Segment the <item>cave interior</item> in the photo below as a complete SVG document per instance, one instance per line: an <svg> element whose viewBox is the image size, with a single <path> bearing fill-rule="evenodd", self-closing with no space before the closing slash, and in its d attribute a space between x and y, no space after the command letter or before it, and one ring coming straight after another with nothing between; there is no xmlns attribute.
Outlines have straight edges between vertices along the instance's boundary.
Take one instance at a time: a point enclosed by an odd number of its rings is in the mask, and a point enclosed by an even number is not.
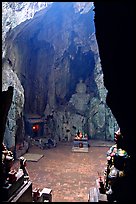
<svg viewBox="0 0 136 204"><path fill-rule="evenodd" d="M128 185L132 187L134 183L135 177L135 164L136 159L135 154L135 147L134 124L134 55L133 50L134 30L134 9L132 4L110 3L106 3L94 2L94 9L95 15L94 20L96 37L99 49L103 74L104 74L104 84L108 92L107 94L106 101L117 121L123 135L123 146L130 156L131 160L130 165L131 171L132 173ZM19 44L18 41L23 37L18 35L15 42L18 46L23 46L23 50L20 51L25 53L20 61L25 59L28 54L31 54L31 57L28 61L30 68L29 70L22 70L25 69L24 63L22 63L22 69L20 74L19 72L19 77L21 80L24 87L26 82L27 84L31 83L30 80L26 81L24 77L23 72L29 72L30 79L32 78L36 80L37 75L32 70L33 66L37 67L37 58L32 56L37 56L36 52L40 52L37 46L35 46L34 36L31 38L24 38ZM77 80L82 76L84 81L86 79L86 75L93 74L88 71L84 73L81 67L86 66L85 63L90 64L94 67L94 60L91 51L86 52L85 55L78 47L77 55L74 56L74 60L69 59L70 67L74 73L78 74ZM74 77L75 76L73 72L67 83L71 85L70 82L74 81L67 94L63 98L61 93L57 94L56 103L64 103L69 99L71 94L73 94L73 89L75 89L77 82ZM50 54L51 58L47 60L48 56L44 56L44 61L48 60L48 68L52 60L54 60L54 49L49 43L41 41L42 46L39 43L40 51L46 49L46 53ZM39 113L43 112L46 104L42 104L40 108L33 103L31 104L35 96L31 94L35 88L35 84L33 84L33 90L29 91L30 96L31 100L27 104L26 110L31 112L34 109L40 111ZM71 57L76 47L73 43L62 57L60 61L62 62L65 68L65 61L64 57L68 58L70 52ZM36 29L35 36L39 31L41 26L38 19L36 23ZM28 49L26 53L25 42L24 44L25 39L28 39L29 51ZM127 192L129 197L133 195L135 189L131 188L130 189L131 192ZM50 80L47 77L49 73L49 69L43 80ZM47 94L40 96L46 101L47 96ZM78 68L77 71L71 68L75 66L75 62ZM24 34L27 35L29 32L29 25L28 28ZM49 92L45 85L45 92ZM71 36L72 39L75 34L74 32ZM95 82L92 82L93 86L96 86ZM41 69L44 68L41 63ZM91 87L92 86L88 87L90 92ZM61 65L59 63L56 67ZM64 71L66 70L62 70L62 75ZM37 100L42 100L38 98ZM5 118L3 121L5 122Z"/></svg>

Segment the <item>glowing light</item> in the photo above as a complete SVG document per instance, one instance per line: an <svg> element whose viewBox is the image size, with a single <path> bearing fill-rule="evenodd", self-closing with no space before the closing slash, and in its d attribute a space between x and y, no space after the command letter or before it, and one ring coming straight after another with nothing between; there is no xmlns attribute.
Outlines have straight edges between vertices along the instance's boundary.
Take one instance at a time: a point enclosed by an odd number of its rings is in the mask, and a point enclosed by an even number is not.
<svg viewBox="0 0 136 204"><path fill-rule="evenodd" d="M33 131L38 131L39 129L39 125L37 124L32 126Z"/></svg>

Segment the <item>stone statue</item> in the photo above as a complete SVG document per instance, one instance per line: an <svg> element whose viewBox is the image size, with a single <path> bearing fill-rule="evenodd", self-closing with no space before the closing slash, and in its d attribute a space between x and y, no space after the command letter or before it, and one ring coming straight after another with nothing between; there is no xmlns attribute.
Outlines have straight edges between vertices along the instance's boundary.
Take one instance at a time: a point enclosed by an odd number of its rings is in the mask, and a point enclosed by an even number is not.
<svg viewBox="0 0 136 204"><path fill-rule="evenodd" d="M83 112L87 110L87 106L90 98L90 94L87 94L86 91L86 84L82 82L84 81L80 80L76 87L76 93L72 95L72 96L69 102L73 105L76 110Z"/></svg>
<svg viewBox="0 0 136 204"><path fill-rule="evenodd" d="M105 187L108 201L111 202L117 201L117 202L122 200L123 195L125 191L125 185L128 177L129 171L129 160L130 158L128 154L124 149L122 145L123 136L122 135L119 128L119 130L115 132L115 138L114 136L115 143L107 152L107 168L105 172Z"/></svg>
<svg viewBox="0 0 136 204"><path fill-rule="evenodd" d="M29 175L26 167L26 159L24 157L20 157L20 169L22 169L24 174L24 178L27 179L29 179Z"/></svg>
<svg viewBox="0 0 136 204"><path fill-rule="evenodd" d="M85 94L86 92L86 84L82 82L84 81L81 79L80 78L79 82L76 87L76 92L81 94Z"/></svg>

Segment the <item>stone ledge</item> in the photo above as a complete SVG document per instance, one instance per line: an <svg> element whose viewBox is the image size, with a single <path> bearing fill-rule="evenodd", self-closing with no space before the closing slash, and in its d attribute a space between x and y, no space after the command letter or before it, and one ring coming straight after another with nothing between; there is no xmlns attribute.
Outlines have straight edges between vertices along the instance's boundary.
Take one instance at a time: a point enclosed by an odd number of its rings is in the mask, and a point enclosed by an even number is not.
<svg viewBox="0 0 136 204"><path fill-rule="evenodd" d="M72 152L83 152L88 153L89 149L88 151L88 147L81 147L83 148L77 147L72 147Z"/></svg>

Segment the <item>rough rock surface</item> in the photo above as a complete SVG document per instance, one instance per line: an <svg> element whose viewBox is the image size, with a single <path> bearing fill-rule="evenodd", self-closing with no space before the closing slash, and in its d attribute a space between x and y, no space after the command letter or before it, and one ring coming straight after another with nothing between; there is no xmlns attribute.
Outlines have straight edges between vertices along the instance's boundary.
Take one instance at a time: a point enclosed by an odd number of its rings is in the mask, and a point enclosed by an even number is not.
<svg viewBox="0 0 136 204"><path fill-rule="evenodd" d="M4 58L5 52L5 39L9 32L18 25L23 22L29 19L34 18L32 17L36 14L35 13L41 10L51 3L52 2L2 2L2 40L3 56Z"/></svg>
<svg viewBox="0 0 136 204"><path fill-rule="evenodd" d="M65 2L59 3L57 2L42 10L33 15L37 11L34 6L30 5L20 9L20 13L25 12L26 19L29 18L29 20L23 21L20 26L14 15L17 26L12 29L6 34L6 38L4 46L5 53L4 55L6 59L9 59L12 64L12 69L17 75L24 89L25 100L24 109L24 114L39 114L48 119L47 123L48 129L48 133L59 140L66 138L70 140L77 130L79 128L88 133L91 138L113 139L114 130L117 126L117 123L108 107L106 105L105 99L107 93L103 83L103 77L96 40L94 32L94 17L92 4L87 2L80 4L80 2ZM76 91L76 87L81 79L86 90L80 93ZM27 9L29 6L33 8L31 12L31 18L27 16ZM76 103L77 97L81 99ZM47 117L53 114L53 117ZM13 17L11 14L11 20ZM16 9L15 3L14 8Z"/></svg>
<svg viewBox="0 0 136 204"><path fill-rule="evenodd" d="M15 142L22 142L24 138L24 131L22 113L23 108L24 104L24 90L16 73L12 70L10 65L6 62L3 63L2 82L2 91L6 91L10 85L11 86L14 87L12 103L9 111L8 116L5 133L4 140L5 145L6 143L7 148L12 148L15 146Z"/></svg>

